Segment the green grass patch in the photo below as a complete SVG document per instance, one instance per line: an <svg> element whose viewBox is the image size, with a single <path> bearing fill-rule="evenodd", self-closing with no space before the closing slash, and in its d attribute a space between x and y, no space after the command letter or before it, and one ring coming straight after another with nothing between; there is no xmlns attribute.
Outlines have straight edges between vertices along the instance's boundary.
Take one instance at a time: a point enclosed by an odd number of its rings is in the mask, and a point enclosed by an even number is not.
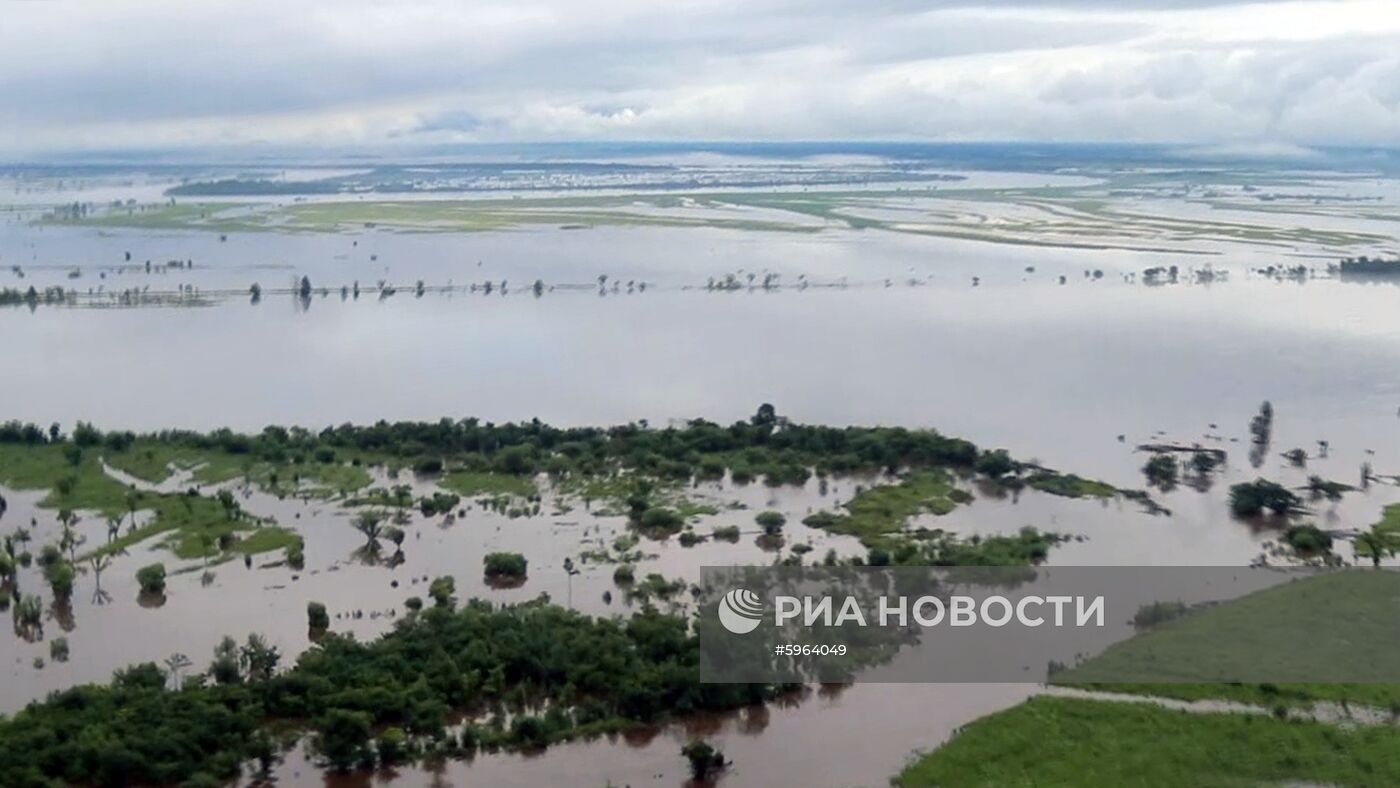
<svg viewBox="0 0 1400 788"><path fill-rule="evenodd" d="M321 497L345 496L368 486L371 482L371 477L364 468L341 462L321 463L307 463L284 467L284 471L289 470L293 472L293 479L299 479L302 487L312 494Z"/></svg>
<svg viewBox="0 0 1400 788"><path fill-rule="evenodd" d="M1393 623L1400 618L1400 572L1352 569L1323 574L1278 585L1217 606L1200 609L1109 647L1104 653L1053 676L1056 684L1186 699L1219 698L1271 705L1307 705L1316 701L1347 701L1387 708L1400 708L1400 685L1383 682L1396 673L1394 655L1400 651L1400 629ZM1355 683L1312 683L1339 674ZM1273 683L1241 682L1248 677L1272 678Z"/></svg>
<svg viewBox="0 0 1400 788"><path fill-rule="evenodd" d="M955 489L948 473L938 470L912 472L897 484L876 486L862 491L844 505L847 514L810 518L813 524L831 532L859 537L868 547L878 543L881 537L902 531L910 518L923 513L942 515L949 513L958 505L953 496Z"/></svg>
<svg viewBox="0 0 1400 788"><path fill-rule="evenodd" d="M277 526L265 526L257 528L250 533L240 537L231 550L240 554L255 554L283 550L302 543L302 539L295 531Z"/></svg>
<svg viewBox="0 0 1400 788"><path fill-rule="evenodd" d="M143 515L143 523L134 530L126 526L116 540L93 546L87 555L113 554L151 538L168 533L162 543L183 559L219 555L219 540L227 534L237 535L236 549L241 552L258 552L283 548L296 535L249 516L233 519L215 498L184 493L161 493L133 490L103 471L98 447L90 447L75 455L72 443L30 445L0 443L0 482L15 489L48 489L47 495L39 502L42 507L56 510L95 511L106 517L129 518L133 507ZM174 454L162 451L144 455L135 448L117 455L133 454L141 459L128 464L151 476Z"/></svg>
<svg viewBox="0 0 1400 788"><path fill-rule="evenodd" d="M299 540L295 533L272 525L265 521L245 516L238 519L230 519L221 505L214 499L200 496L147 494L143 500L143 509L154 510L155 516L138 529L125 531L115 540L96 547L89 555L111 554L127 549L149 538L165 534L160 544L182 559L213 558L225 552L220 546L220 541L230 534L235 539L229 552L256 553L280 549Z"/></svg>
<svg viewBox="0 0 1400 788"><path fill-rule="evenodd" d="M72 444L48 444L36 445L0 444L0 482L15 489L48 489L48 494L39 502L44 508L79 510L95 510L106 516L116 516L127 511L125 486L102 470L96 449L84 450L75 465L66 448Z"/></svg>
<svg viewBox="0 0 1400 788"><path fill-rule="evenodd" d="M712 516L720 513L719 507L709 503L698 502L682 496L672 501L672 505L680 516L685 519L702 516Z"/></svg>
<svg viewBox="0 0 1400 788"><path fill-rule="evenodd" d="M1119 490L1105 482L1084 478L1074 474L1064 474L1053 472L1037 472L1026 479L1027 485L1037 490L1062 497L1079 498L1091 497L1106 498L1116 495Z"/></svg>
<svg viewBox="0 0 1400 788"><path fill-rule="evenodd" d="M153 484L164 482L177 470L194 470L193 481L203 484L218 483L234 479L249 473L254 464L252 458L212 449L201 449L156 441L138 441L124 451L101 450L107 464L134 477Z"/></svg>
<svg viewBox="0 0 1400 788"><path fill-rule="evenodd" d="M1040 697L968 725L944 746L907 767L894 782L906 788L945 786L1002 788L1060 786L1164 786L1240 788L1269 785L1391 785L1400 783L1399 735L1385 727L1340 728L1319 723L1282 720L1258 715L1188 713L1141 703L1121 703L1064 698Z"/></svg>
<svg viewBox="0 0 1400 788"><path fill-rule="evenodd" d="M102 449L103 457L109 466L152 484L164 482L177 470L192 470L191 482L202 485L222 483L245 478L266 492L278 495L305 492L322 497L345 495L370 485L371 479L365 468L340 461L269 462L250 455L152 440L139 440L126 450L118 452Z"/></svg>

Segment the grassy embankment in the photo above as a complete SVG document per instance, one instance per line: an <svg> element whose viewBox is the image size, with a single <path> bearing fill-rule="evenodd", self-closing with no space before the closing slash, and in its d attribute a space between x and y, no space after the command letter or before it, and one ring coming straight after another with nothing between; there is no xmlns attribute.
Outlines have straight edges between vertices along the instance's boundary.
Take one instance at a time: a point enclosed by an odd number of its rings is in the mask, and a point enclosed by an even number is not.
<svg viewBox="0 0 1400 788"><path fill-rule="evenodd" d="M1400 735L1388 728L1368 727L1344 729L1322 723L1282 720L1266 716L1235 714L1197 714L1138 703L1118 703L1042 696L970 724L940 749L908 766L894 781L905 788L943 786L949 788L1002 788L1060 786L1242 787L1271 785L1384 786L1400 783Z"/></svg>
<svg viewBox="0 0 1400 788"><path fill-rule="evenodd" d="M1289 784L1380 786L1400 783L1400 732L1392 725L1337 725L1287 716L1323 701L1400 710L1400 685L1391 683L1193 682L1193 677L1223 675L1281 677L1322 673L1318 666L1354 665L1359 674L1383 678L1394 672L1394 655L1400 647L1400 575L1387 571L1354 570L1287 583L1222 605L1201 609L1114 646L1101 655L1055 676L1054 683L1125 694L1123 701L1044 696L969 725L944 746L911 764L895 781L902 786L1043 786L1066 785L1236 786ZM1187 700L1221 699L1259 705L1273 715L1181 711L1126 699L1128 694ZM1165 683L1101 683L1101 679L1143 672L1174 676L1181 681Z"/></svg>

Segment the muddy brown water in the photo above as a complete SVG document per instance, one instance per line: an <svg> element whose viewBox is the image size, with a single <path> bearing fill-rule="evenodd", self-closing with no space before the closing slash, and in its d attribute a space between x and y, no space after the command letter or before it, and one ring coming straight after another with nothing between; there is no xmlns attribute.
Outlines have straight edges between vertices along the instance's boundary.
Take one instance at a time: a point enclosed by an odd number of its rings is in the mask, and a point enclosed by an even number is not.
<svg viewBox="0 0 1400 788"><path fill-rule="evenodd" d="M560 425L746 417L764 400L800 422L925 425L1115 484L1142 487L1140 441L1198 441L1230 451L1230 463L1206 492L1185 487L1157 496L1172 516L1150 516L1128 502L1073 501L1033 492L978 500L928 524L964 533L1001 533L1027 525L1084 537L1055 548L1049 561L1064 564L1245 564L1268 552L1278 524L1239 522L1225 510L1228 484L1264 475L1297 487L1309 473L1353 483L1364 461L1383 474L1400 472L1400 319L1394 286L1321 281L1285 284L1247 275L1247 268L1288 260L1289 250L1231 246L1209 263L1233 271L1229 283L1153 288L1123 281L1121 274L1157 264L1199 265L1202 260L1137 252L1040 249L835 230L812 236L670 228L534 229L474 235L284 235L106 231L0 225L0 285L15 286L9 264L34 265L23 285L277 287L305 273L319 286L394 281L592 282L599 273L656 283L645 295L552 292L543 296L396 296L384 302L317 297L306 310L288 299L169 310L0 309L8 362L0 393L0 417L141 429L307 425L471 415L497 421L537 417ZM91 574L80 576L71 611L49 610L42 642L0 632L0 708L9 712L52 689L106 678L115 667L183 652L201 669L221 636L260 632L291 658L307 646L305 602L326 602L335 628L369 638L386 630L433 576L452 574L459 596L516 602L543 593L592 614L628 614L609 565L585 564L570 582L561 563L625 531L623 521L582 512L511 519L476 507L449 527L414 515L401 564L367 566L353 555L363 541L337 504L251 494L244 508L298 529L306 539L306 570L232 562L215 566L208 586L196 561L172 577L163 606L138 605L134 569L168 554L142 544L102 573L103 605ZM561 745L540 754L495 754L430 770L401 770L394 785L680 785L685 779L680 743L703 731L736 762L724 785L881 785L917 750L935 746L960 725L1026 697L1027 685L856 686L839 694L622 737ZM850 498L854 482L840 481L823 497L813 482L801 489L746 486L695 491L748 506L703 519L698 531L735 523L750 531L736 544L643 541L640 571L694 580L703 564L766 563L775 557L754 545L752 515L768 507L789 513L788 541L851 555L855 540L817 533L796 523L806 512ZM719 294L683 289L733 270L892 285ZM1338 501L1312 503L1318 524L1340 530L1367 526L1400 491L1382 483ZM481 578L481 555L499 549L521 551L530 561L530 579L519 589L491 589ZM38 520L35 546L58 535L54 512L35 508L36 494L4 489L10 504L0 530ZM195 259L196 269L150 277L130 271L98 280L95 266L119 261L126 249L138 260ZM1247 460L1247 422L1265 398L1276 408L1273 444L1258 469ZM321 785L320 772L294 752L280 770L284 785ZM71 641L71 660L33 667L59 634ZM1314 455L1304 470L1289 468L1279 453L1299 445ZM105 538L105 524L88 515L78 527L93 544ZM86 265L83 279L69 283L61 266ZM28 591L44 587L35 570L20 579ZM1315 457L1321 439L1331 442L1327 459Z"/></svg>

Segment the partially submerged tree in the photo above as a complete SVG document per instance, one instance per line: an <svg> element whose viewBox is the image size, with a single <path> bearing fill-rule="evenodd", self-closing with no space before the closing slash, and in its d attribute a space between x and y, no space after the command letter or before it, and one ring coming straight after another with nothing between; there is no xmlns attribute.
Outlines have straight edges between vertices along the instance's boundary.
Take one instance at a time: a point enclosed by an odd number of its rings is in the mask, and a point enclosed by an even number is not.
<svg viewBox="0 0 1400 788"><path fill-rule="evenodd" d="M518 579L526 576L528 563L524 556L518 553L506 552L492 552L483 558L485 576L489 579L496 578Z"/></svg>
<svg viewBox="0 0 1400 788"><path fill-rule="evenodd" d="M1277 515L1287 515L1299 509L1301 505L1301 499L1291 491L1277 483L1260 478L1252 482L1247 482L1233 485L1230 489L1230 504L1233 514L1242 517L1258 516L1267 510Z"/></svg>
<svg viewBox="0 0 1400 788"><path fill-rule="evenodd" d="M324 633L330 627L330 619L325 605L319 602L313 601L307 603L308 629L313 633Z"/></svg>
<svg viewBox="0 0 1400 788"><path fill-rule="evenodd" d="M164 592L166 585L166 569L163 563L155 563L138 569L136 577L143 593L152 594L160 594Z"/></svg>
<svg viewBox="0 0 1400 788"><path fill-rule="evenodd" d="M385 517L383 512L375 510L366 510L358 513L352 521L354 528L366 537L367 542L366 547L370 549L378 549L378 540L383 534Z"/></svg>
<svg viewBox="0 0 1400 788"><path fill-rule="evenodd" d="M778 512L769 510L759 513L755 518L756 523L761 526L765 534L769 536L776 536L780 534L786 522L786 517Z"/></svg>
<svg viewBox="0 0 1400 788"><path fill-rule="evenodd" d="M1167 490L1175 486L1178 476L1178 464L1175 458L1168 453L1155 453L1145 464L1142 470L1149 483L1161 489Z"/></svg>
<svg viewBox="0 0 1400 788"><path fill-rule="evenodd" d="M682 747L681 753L688 761L693 779L701 781L706 780L717 772L726 768L727 762L723 754L708 743L702 740L695 740Z"/></svg>

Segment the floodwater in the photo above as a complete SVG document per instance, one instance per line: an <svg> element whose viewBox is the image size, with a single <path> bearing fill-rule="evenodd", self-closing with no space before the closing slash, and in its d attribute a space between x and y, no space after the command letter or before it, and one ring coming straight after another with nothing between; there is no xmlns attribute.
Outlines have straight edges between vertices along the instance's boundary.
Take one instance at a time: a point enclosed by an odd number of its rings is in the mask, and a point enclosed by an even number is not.
<svg viewBox="0 0 1400 788"><path fill-rule="evenodd" d="M288 295L230 299L203 309L0 308L7 363L0 387L0 417L70 425L82 418L105 428L233 428L475 416L494 421L537 418L560 425L743 419L765 400L797 422L926 426L1121 486L1143 487L1141 442L1200 443L1229 451L1229 464L1208 487L1153 494L1172 514L1151 516L1130 502L1069 500L1030 491L1007 497L985 495L930 524L964 533L1004 533L1027 525L1080 537L1052 550L1051 564L1245 564L1269 554L1278 526L1234 520L1224 504L1228 484L1262 475L1298 487L1310 473L1354 484L1366 462L1380 475L1400 473L1400 288L1325 279L1280 283L1248 271L1320 251L1232 245L1213 257L1022 247L835 229L814 235L671 228L528 229L467 235L358 234L231 234L34 227L13 219L0 225L0 287L212 289L284 288L303 275L331 292L302 305ZM607 563L585 563L571 580L561 564L626 532L624 522L578 510L556 515L548 494L539 516L512 519L476 506L450 525L414 514L400 558L367 565L356 551L364 542L337 504L241 492L244 509L299 529L306 540L306 569L233 562L174 575L160 607L138 604L134 569L156 559L148 545L117 559L100 577L81 575L71 609L51 610L40 642L0 633L0 710L10 711L54 688L106 678L115 667L183 652L201 669L221 635L265 634L289 660L307 646L305 602L326 602L334 629L369 638L386 630L433 576L453 574L458 596L517 602L542 593L590 613L626 615L628 604ZM962 724L1026 697L1026 685L861 686L630 737L564 744L537 755L497 754L398 775L394 785L683 784L680 744L699 727L736 762L723 785L882 785L915 751L935 746ZM701 484L691 497L742 501L747 508L704 517L697 532L732 523L748 530L737 544L642 541L639 572L695 580L703 564L766 563L776 556L754 544L752 514L768 507L789 513L788 543L854 555L857 543L797 525L804 514L850 498L855 481L839 481L823 495L814 480L803 489ZM1318 524L1338 531L1367 527L1400 490L1382 482L1337 502L1312 502ZM1149 266L1207 264L1232 272L1224 283L1149 287L1124 277ZM488 589L480 575L482 554L518 550L530 560L529 580L518 589ZM34 548L58 534L53 512L35 508L37 494L3 490L11 505L0 530L37 522ZM1271 449L1256 469L1248 459L1248 421L1265 399L1276 411ZM779 273L782 289L706 292L705 282L728 275ZM434 285L507 281L506 293L412 294L418 279ZM283 785L320 785L320 773L293 752L280 772ZM58 634L70 641L71 660L34 667ZM194 268L146 274L145 260L194 260ZM106 525L90 515L78 527L93 545L106 538ZM1306 469L1288 468L1280 453L1298 446L1312 454ZM382 302L372 288L382 278L402 288ZM342 300L339 288L358 280L366 294ZM32 591L43 583L32 569L21 580ZM553 288L536 297L528 291L537 278Z"/></svg>
<svg viewBox="0 0 1400 788"><path fill-rule="evenodd" d="M703 716L678 724L631 734L563 744L540 752L483 754L470 761L455 761L373 774L322 775L300 747L289 754L277 775L278 785L336 788L355 788L388 782L396 786L497 786L519 788L538 786L691 786L687 766L678 754L684 743L701 736L719 747L732 762L719 781L719 785L777 786L782 785L867 786L888 784L888 778L917 752L930 750L948 739L965 722L1021 702L1037 690L1033 684L860 684L852 686L810 690L799 697L726 715ZM896 734L896 725L907 726Z"/></svg>

